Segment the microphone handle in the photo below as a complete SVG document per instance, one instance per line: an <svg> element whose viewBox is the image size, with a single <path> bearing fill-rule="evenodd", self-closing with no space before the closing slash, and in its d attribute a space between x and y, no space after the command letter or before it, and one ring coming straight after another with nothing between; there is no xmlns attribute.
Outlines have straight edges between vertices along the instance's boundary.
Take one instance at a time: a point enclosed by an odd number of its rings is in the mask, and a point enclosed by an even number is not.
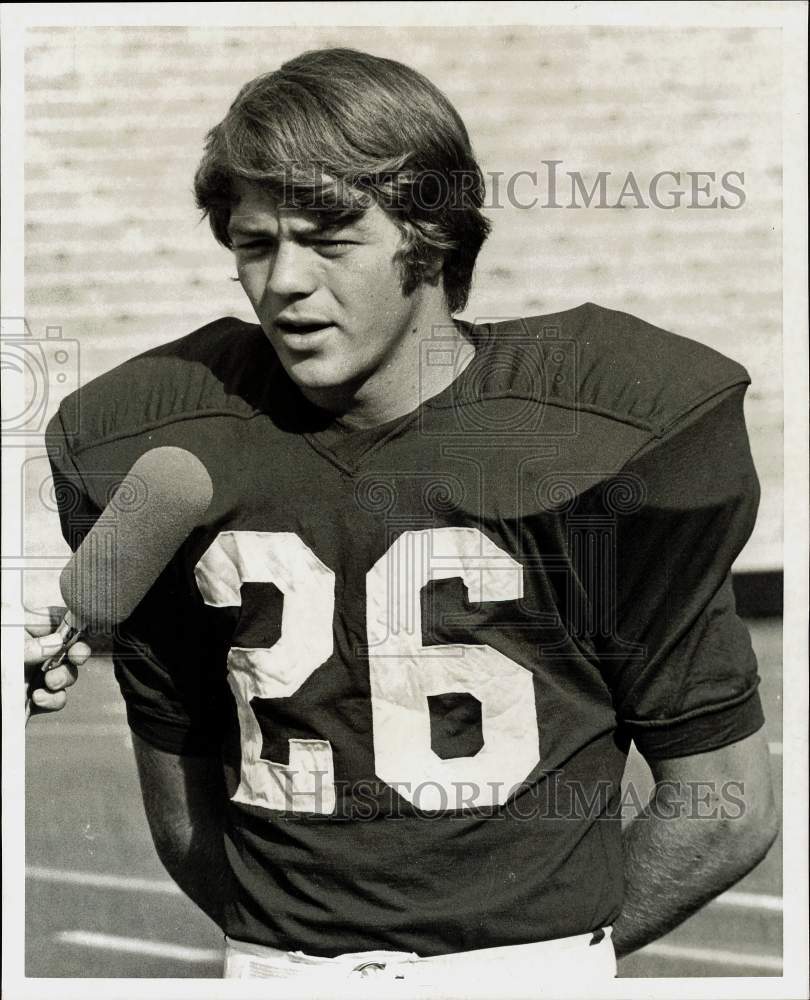
<svg viewBox="0 0 810 1000"><path fill-rule="evenodd" d="M30 682L26 693L25 706L25 714L26 726L31 714L32 706L31 697L35 688L42 686L41 682L45 673L61 665L66 661L69 650L83 636L83 631L69 610L64 617L56 630L55 634L59 635L62 641L62 646L59 651L42 663Z"/></svg>

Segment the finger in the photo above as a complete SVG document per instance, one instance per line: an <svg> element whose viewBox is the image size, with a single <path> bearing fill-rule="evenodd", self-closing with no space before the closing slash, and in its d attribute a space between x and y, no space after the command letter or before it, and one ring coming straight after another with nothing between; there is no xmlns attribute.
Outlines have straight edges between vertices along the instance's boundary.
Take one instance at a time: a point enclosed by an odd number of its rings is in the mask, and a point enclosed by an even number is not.
<svg viewBox="0 0 810 1000"><path fill-rule="evenodd" d="M43 636L52 632L60 625L67 609L63 606L49 606L29 611L26 616L25 628L28 633L35 636Z"/></svg>
<svg viewBox="0 0 810 1000"><path fill-rule="evenodd" d="M70 662L76 666L81 666L92 654L92 649L87 643L80 641L74 644L68 652L68 658Z"/></svg>
<svg viewBox="0 0 810 1000"><path fill-rule="evenodd" d="M56 711L64 707L66 702L67 696L65 691L50 692L43 688L37 688L32 695L32 701L38 710L47 711Z"/></svg>
<svg viewBox="0 0 810 1000"><path fill-rule="evenodd" d="M77 681L78 671L75 666L67 663L44 674L44 685L51 691L56 691L65 689L70 687Z"/></svg>
<svg viewBox="0 0 810 1000"><path fill-rule="evenodd" d="M41 663L58 652L62 646L62 641L60 637L52 633L41 637L32 636L26 633L24 640L24 664L28 666Z"/></svg>

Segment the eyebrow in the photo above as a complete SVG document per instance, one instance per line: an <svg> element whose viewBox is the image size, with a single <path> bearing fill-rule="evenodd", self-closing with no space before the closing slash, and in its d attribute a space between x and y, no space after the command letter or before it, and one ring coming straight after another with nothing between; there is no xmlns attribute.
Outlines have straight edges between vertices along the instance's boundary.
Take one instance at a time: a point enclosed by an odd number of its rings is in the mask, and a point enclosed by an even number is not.
<svg viewBox="0 0 810 1000"><path fill-rule="evenodd" d="M231 222L228 226L228 232L231 237L238 235L253 236L265 236L269 235L268 227L253 225L246 223L235 223Z"/></svg>
<svg viewBox="0 0 810 1000"><path fill-rule="evenodd" d="M326 211L307 213L302 221L309 224L304 228L297 231L293 235L306 237L357 226L361 233L365 232L363 225L363 215L348 214L344 212L334 213ZM271 234L266 226L252 224L247 220L242 222L237 219L228 224L228 233L231 238L238 236L270 236L275 239L275 234Z"/></svg>

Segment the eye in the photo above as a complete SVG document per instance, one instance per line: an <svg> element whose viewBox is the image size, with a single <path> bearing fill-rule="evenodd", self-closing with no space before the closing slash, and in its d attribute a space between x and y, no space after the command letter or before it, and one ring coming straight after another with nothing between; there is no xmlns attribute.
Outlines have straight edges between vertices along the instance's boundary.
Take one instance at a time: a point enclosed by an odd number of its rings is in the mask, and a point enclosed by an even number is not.
<svg viewBox="0 0 810 1000"><path fill-rule="evenodd" d="M316 239L308 241L309 245L314 247L318 252L327 256L336 255L345 251L351 246L356 245L356 241L333 239Z"/></svg>
<svg viewBox="0 0 810 1000"><path fill-rule="evenodd" d="M238 255L250 255L263 253L274 249L275 243L272 239L261 238L237 244L233 248L234 253Z"/></svg>

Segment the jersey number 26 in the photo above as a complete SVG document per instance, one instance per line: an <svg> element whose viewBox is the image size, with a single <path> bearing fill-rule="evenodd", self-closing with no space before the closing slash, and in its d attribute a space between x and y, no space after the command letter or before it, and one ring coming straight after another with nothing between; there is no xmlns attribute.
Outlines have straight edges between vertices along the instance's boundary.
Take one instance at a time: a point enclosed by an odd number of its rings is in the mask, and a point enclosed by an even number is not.
<svg viewBox="0 0 810 1000"><path fill-rule="evenodd" d="M487 644L423 645L420 594L430 581L460 577L472 602L513 601L523 597L523 572L520 564L474 527L444 527L402 532L366 575L366 621L376 775L421 809L502 805L514 787L524 781L539 761L539 738L532 672ZM233 801L273 810L331 813L336 806L332 746L324 739L290 739L288 764L261 758L263 737L251 700L291 697L332 655L335 575L296 534L287 532L225 531L217 536L195 567L197 585L206 604L215 607L240 607L243 582L273 583L283 595L281 635L271 647L231 647L228 658L228 681L236 699L241 735L241 776ZM475 755L443 759L431 750L429 696L465 692L481 703L483 746Z"/></svg>

